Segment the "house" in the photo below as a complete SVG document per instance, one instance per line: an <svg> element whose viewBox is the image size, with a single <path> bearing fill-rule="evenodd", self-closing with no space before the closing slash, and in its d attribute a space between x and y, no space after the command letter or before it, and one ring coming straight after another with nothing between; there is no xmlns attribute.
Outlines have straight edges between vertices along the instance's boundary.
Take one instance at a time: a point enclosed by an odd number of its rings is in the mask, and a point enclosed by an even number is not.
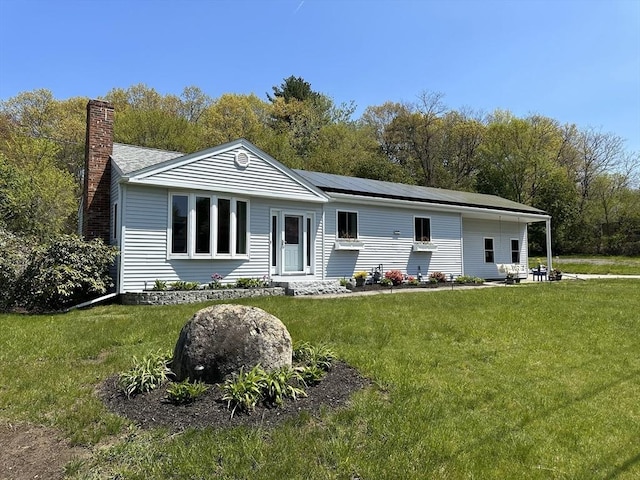
<svg viewBox="0 0 640 480"><path fill-rule="evenodd" d="M290 169L244 139L185 155L180 153L113 143L113 107L106 102L91 100L88 105L84 196L81 218L82 232L86 239L101 238L120 249L116 277L117 293L138 292L151 287L155 280L209 282L216 273L227 283L243 277L266 277L275 282L335 280L379 267L385 271L395 269L413 275L439 271L455 277L463 274L487 278L505 278L498 268L501 263L527 265L527 224L545 221L549 245L550 217L541 210L495 196L438 189Z"/></svg>

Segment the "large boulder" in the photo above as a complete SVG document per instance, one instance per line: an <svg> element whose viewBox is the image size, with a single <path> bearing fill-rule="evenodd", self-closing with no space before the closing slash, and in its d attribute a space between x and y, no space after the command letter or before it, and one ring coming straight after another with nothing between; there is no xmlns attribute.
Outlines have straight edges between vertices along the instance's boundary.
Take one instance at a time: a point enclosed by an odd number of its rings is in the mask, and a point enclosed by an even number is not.
<svg viewBox="0 0 640 480"><path fill-rule="evenodd" d="M200 310L188 321L182 329L174 350L172 369L178 382L188 378L192 380L202 380L208 383L220 382L229 374L239 371L242 366L246 371L259 363L266 371L292 365L292 345L291 338L285 326L278 318L256 307L238 305L220 304Z"/></svg>

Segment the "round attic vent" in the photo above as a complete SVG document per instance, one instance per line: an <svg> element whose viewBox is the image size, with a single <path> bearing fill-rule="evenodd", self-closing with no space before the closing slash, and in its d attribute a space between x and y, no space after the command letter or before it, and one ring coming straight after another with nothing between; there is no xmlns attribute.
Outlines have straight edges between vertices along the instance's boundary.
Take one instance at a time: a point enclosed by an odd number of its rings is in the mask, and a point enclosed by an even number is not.
<svg viewBox="0 0 640 480"><path fill-rule="evenodd" d="M236 165L242 168L244 168L248 166L250 161L250 158L247 152L243 151L238 151L235 155L235 161Z"/></svg>

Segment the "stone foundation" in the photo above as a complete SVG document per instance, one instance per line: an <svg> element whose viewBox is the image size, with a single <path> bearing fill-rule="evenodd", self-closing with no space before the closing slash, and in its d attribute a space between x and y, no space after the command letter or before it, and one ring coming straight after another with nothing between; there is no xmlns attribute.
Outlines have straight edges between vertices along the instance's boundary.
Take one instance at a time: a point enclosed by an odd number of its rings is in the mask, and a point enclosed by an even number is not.
<svg viewBox="0 0 640 480"><path fill-rule="evenodd" d="M231 300L241 298L271 296L281 296L285 295L285 288L279 287L273 287L269 288L227 289L211 290L213 289L200 290L178 291L148 291L136 293L126 293L121 296L121 302L125 305L171 305L178 304L197 303L206 301L227 300Z"/></svg>

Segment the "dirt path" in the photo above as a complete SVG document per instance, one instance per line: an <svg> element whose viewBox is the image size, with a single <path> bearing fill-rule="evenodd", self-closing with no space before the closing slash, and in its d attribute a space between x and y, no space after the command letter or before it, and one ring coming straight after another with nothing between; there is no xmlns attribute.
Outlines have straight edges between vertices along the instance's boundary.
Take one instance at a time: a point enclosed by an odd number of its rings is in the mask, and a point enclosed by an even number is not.
<svg viewBox="0 0 640 480"><path fill-rule="evenodd" d="M90 451L80 447L70 447L54 429L23 423L9 423L0 419L0 480L28 480L39 479L56 480L64 478L64 467L70 460L85 458L90 455Z"/></svg>

